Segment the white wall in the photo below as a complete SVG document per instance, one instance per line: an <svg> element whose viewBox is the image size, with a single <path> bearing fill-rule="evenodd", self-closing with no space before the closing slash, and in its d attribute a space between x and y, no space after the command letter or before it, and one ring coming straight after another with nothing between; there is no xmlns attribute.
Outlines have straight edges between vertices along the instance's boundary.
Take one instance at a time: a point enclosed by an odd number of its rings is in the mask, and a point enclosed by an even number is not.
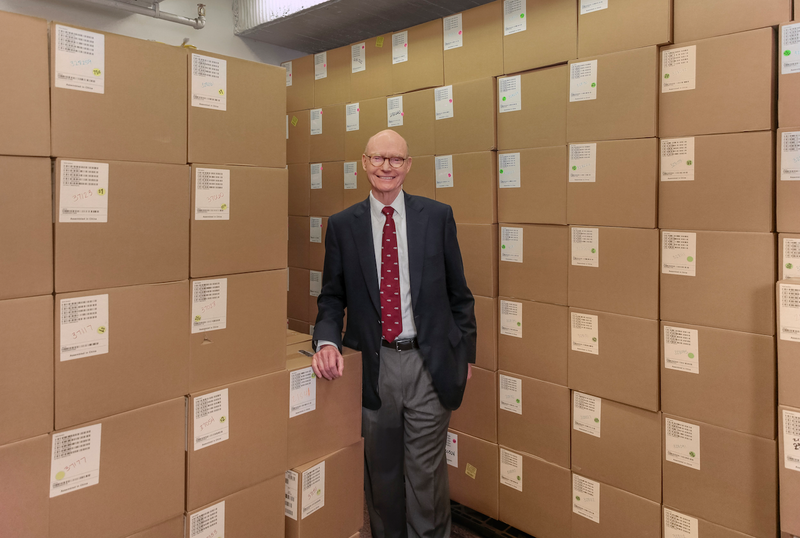
<svg viewBox="0 0 800 538"><path fill-rule="evenodd" d="M235 36L233 30L232 0L164 0L161 5L162 11L191 18L197 17L197 3L206 3L206 27L200 30L187 26L74 0L0 0L0 11L8 11L143 39L149 39L179 46L184 38L190 38L189 43L200 49L229 56L276 65L281 62L305 55L300 52L254 40Z"/></svg>

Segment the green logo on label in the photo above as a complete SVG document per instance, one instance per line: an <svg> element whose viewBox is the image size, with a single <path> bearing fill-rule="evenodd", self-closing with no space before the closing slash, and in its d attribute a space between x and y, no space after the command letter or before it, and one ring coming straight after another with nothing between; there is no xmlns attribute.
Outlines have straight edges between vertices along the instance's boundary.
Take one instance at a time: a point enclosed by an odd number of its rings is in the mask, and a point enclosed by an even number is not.
<svg viewBox="0 0 800 538"><path fill-rule="evenodd" d="M521 481L521 477L519 476L517 476L517 480L520 481Z"/></svg>
<svg viewBox="0 0 800 538"><path fill-rule="evenodd" d="M516 403L520 403L520 400L518 399L516 399Z"/></svg>
<svg viewBox="0 0 800 538"><path fill-rule="evenodd" d="M789 50L784 51L784 56L789 56L791 55L791 51Z"/></svg>
<svg viewBox="0 0 800 538"><path fill-rule="evenodd" d="M522 13L520 14L520 18L524 18L526 16L524 15L526 14Z"/></svg>
<svg viewBox="0 0 800 538"><path fill-rule="evenodd" d="M96 77L97 76L101 75L101 70L99 69L93 69L93 73Z"/></svg>
<svg viewBox="0 0 800 538"><path fill-rule="evenodd" d="M224 423L226 421L226 417L222 416L219 421L222 423Z"/></svg>
<svg viewBox="0 0 800 538"><path fill-rule="evenodd" d="M689 454L691 457L695 457L696 456L695 452L691 451L690 450Z"/></svg>
<svg viewBox="0 0 800 538"><path fill-rule="evenodd" d="M669 74L665 74L664 77L665 79L669 79L670 77L670 75Z"/></svg>
<svg viewBox="0 0 800 538"><path fill-rule="evenodd" d="M688 353L688 357L692 359L696 356L692 353Z"/></svg>
<svg viewBox="0 0 800 538"><path fill-rule="evenodd" d="M573 166L572 169L574 171L576 171L577 170L577 166Z"/></svg>
<svg viewBox="0 0 800 538"><path fill-rule="evenodd" d="M502 97L502 101L506 101L508 99L506 97Z"/></svg>
<svg viewBox="0 0 800 538"><path fill-rule="evenodd" d="M311 375L313 380L314 378L315 380L316 376L313 372Z"/></svg>
<svg viewBox="0 0 800 538"><path fill-rule="evenodd" d="M592 83L591 86L592 88L596 87L596 83Z"/></svg>
<svg viewBox="0 0 800 538"><path fill-rule="evenodd" d="M101 326L97 329L97 333L99 334L103 334L106 332L106 328L105 326Z"/></svg>
<svg viewBox="0 0 800 538"><path fill-rule="evenodd" d="M194 319L195 322L199 322L201 320L201 316L200 315L196 315Z"/></svg>
<svg viewBox="0 0 800 538"><path fill-rule="evenodd" d="M65 477L65 473L64 471L60 471L55 475L56 479L60 481L61 480Z"/></svg>
<svg viewBox="0 0 800 538"><path fill-rule="evenodd" d="M576 500L580 501L581 500L579 496L576 496Z"/></svg>
<svg viewBox="0 0 800 538"><path fill-rule="evenodd" d="M224 210L228 208L227 204L222 204L221 209Z"/></svg>
<svg viewBox="0 0 800 538"><path fill-rule="evenodd" d="M791 269L793 268L793 264L789 263L788 263L785 265L786 269Z"/></svg>
<svg viewBox="0 0 800 538"><path fill-rule="evenodd" d="M592 248L591 250L591 254L592 252L593 254L597 252L596 249Z"/></svg>
<svg viewBox="0 0 800 538"><path fill-rule="evenodd" d="M517 326L521 326L521 322L517 322Z"/></svg>
<svg viewBox="0 0 800 538"><path fill-rule="evenodd" d="M597 338L595 337L593 337L592 340L593 342L597 342Z"/></svg>
<svg viewBox="0 0 800 538"><path fill-rule="evenodd" d="M505 249L506 247L507 246L503 245L502 244L501 249Z"/></svg>
<svg viewBox="0 0 800 538"><path fill-rule="evenodd" d="M687 261L691 262L695 260L694 259L692 256L688 256L690 257L687 257Z"/></svg>
<svg viewBox="0 0 800 538"><path fill-rule="evenodd" d="M106 194L106 192L105 188L99 188L97 192L98 192L98 195L102 196Z"/></svg>
<svg viewBox="0 0 800 538"><path fill-rule="evenodd" d="M501 169L500 168L499 173L502 174L504 173L503 169Z"/></svg>
<svg viewBox="0 0 800 538"><path fill-rule="evenodd" d="M600 421L600 419L599 418L595 418L594 421L595 423L599 423Z"/></svg>
<svg viewBox="0 0 800 538"><path fill-rule="evenodd" d="M691 160L687 160L686 163L687 165L691 166L693 163L693 161Z"/></svg>

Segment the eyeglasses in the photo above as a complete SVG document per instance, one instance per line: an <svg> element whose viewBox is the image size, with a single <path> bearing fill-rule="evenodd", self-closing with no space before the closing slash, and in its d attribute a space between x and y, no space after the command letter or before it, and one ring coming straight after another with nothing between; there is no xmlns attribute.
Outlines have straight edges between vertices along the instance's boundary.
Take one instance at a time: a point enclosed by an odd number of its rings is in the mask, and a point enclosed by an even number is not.
<svg viewBox="0 0 800 538"><path fill-rule="evenodd" d="M405 162L406 158L400 157L386 157L379 155L373 155L368 157L370 161L373 166L379 167L383 165L384 161L388 160L391 167L395 168L399 168L403 166Z"/></svg>

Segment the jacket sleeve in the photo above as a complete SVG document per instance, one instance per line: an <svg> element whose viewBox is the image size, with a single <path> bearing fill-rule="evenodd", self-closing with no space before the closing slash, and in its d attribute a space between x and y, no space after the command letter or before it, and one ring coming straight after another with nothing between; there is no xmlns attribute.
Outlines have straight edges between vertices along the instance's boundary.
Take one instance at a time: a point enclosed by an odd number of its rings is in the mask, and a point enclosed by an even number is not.
<svg viewBox="0 0 800 538"><path fill-rule="evenodd" d="M323 340L335 344L341 352L344 311L346 307L346 294L341 252L338 241L335 225L335 220L331 218L327 223L325 246L325 256L322 279L322 286L320 294L317 300L318 312L315 324L312 345L316 349L318 341Z"/></svg>
<svg viewBox="0 0 800 538"><path fill-rule="evenodd" d="M474 364L476 359L476 346L477 326L474 311L474 299L465 278L462 258L457 238L456 224L454 220L452 209L448 205L445 228L444 250L447 290L452 314L455 322L462 334L462 344L466 345L467 355L467 362Z"/></svg>

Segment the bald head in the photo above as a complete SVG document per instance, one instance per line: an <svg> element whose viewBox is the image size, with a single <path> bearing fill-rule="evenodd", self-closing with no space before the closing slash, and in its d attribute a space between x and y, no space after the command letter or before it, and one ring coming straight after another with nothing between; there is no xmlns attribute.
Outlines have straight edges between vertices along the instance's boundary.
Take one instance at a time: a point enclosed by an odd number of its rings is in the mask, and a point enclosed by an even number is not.
<svg viewBox="0 0 800 538"><path fill-rule="evenodd" d="M390 129L386 129L377 133L370 138L364 150L365 155L381 154L382 148L393 148L396 150L400 148L404 150L402 155L395 155L399 157L408 157L409 153L409 149L408 144L402 136Z"/></svg>

